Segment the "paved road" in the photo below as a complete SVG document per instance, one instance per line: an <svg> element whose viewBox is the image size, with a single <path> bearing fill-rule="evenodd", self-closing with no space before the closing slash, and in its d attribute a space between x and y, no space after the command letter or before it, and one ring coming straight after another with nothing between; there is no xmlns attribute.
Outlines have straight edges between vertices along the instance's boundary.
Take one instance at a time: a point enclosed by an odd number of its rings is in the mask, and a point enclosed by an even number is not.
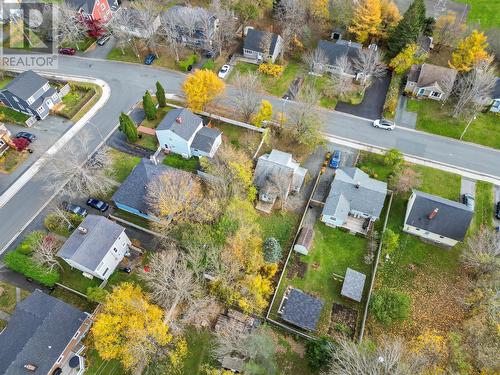
<svg viewBox="0 0 500 375"><path fill-rule="evenodd" d="M345 114L318 109L323 116L325 124L324 131L329 134L381 147L390 148L396 147L405 153L500 177L500 152L424 133L401 129L390 132L372 128L370 121ZM159 68L100 60L94 60L78 57L60 56L58 73L99 78L107 82L111 89L111 96L107 103L92 119L92 123L100 128L98 133L92 126L82 130L90 132L90 150L101 142L101 134L109 134L115 127L120 112L131 107L143 94L146 89L154 89L155 81L160 81L168 92L179 93L181 83L186 78L184 74ZM51 197L59 186L55 184L51 186L39 178L35 178L25 185L0 211L0 252L23 228ZM62 158L67 152L77 152L74 140L59 152ZM279 111L282 107L283 99L266 97ZM43 176L43 169L51 166L44 166L38 174ZM287 110L295 104L287 103ZM233 90L229 86L228 97Z"/></svg>

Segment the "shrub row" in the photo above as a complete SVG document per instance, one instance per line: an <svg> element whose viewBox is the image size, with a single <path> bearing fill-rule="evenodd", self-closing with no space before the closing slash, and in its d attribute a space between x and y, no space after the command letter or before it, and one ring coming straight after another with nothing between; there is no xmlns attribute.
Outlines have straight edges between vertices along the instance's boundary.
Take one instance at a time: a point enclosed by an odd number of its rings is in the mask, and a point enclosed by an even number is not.
<svg viewBox="0 0 500 375"><path fill-rule="evenodd" d="M384 113L384 117L387 118L393 119L395 115L399 94L402 82L402 76L394 73L392 77L384 105L383 109Z"/></svg>
<svg viewBox="0 0 500 375"><path fill-rule="evenodd" d="M55 270L50 271L41 266L38 265L28 256L16 250L6 254L4 258L5 263L10 269L34 280L45 286L50 287L54 286L59 280L60 276L59 272Z"/></svg>
<svg viewBox="0 0 500 375"><path fill-rule="evenodd" d="M285 68L281 65L270 63L264 63L259 65L259 72L264 73L262 74L270 75L274 77L277 77L281 75L284 69Z"/></svg>

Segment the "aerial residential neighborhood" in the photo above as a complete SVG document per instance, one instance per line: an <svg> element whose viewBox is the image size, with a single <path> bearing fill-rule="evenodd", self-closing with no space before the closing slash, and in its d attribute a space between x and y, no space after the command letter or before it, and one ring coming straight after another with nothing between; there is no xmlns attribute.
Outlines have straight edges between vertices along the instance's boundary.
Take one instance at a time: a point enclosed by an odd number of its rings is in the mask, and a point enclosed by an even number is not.
<svg viewBox="0 0 500 375"><path fill-rule="evenodd" d="M489 0L20 0L0 3L0 375L418 375L437 374L500 375L500 2Z"/></svg>

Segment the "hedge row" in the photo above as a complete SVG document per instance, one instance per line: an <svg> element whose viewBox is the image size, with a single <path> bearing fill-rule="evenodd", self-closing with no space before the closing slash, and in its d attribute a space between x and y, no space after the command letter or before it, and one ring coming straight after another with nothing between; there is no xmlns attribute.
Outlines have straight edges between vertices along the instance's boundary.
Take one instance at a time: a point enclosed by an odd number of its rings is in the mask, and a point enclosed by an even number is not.
<svg viewBox="0 0 500 375"><path fill-rule="evenodd" d="M17 251L13 251L6 254L4 258L5 263L9 268L26 276L48 287L52 287L59 281L60 275L57 270L50 271L41 266L37 265L30 257Z"/></svg>
<svg viewBox="0 0 500 375"><path fill-rule="evenodd" d="M400 91L402 83L402 75L400 75L393 73L390 84L387 94L383 109L385 118L394 119L395 114Z"/></svg>

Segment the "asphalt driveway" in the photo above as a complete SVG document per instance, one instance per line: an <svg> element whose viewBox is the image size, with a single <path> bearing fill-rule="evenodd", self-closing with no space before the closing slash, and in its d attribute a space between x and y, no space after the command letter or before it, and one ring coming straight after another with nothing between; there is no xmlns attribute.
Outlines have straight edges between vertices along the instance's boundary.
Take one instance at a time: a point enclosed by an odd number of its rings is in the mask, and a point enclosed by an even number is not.
<svg viewBox="0 0 500 375"><path fill-rule="evenodd" d="M335 110L341 112L347 113L366 118L374 120L381 117L385 100L391 79L391 75L389 71L385 77L375 80L370 87L366 90L363 101L360 104L356 105L340 102L336 105Z"/></svg>

